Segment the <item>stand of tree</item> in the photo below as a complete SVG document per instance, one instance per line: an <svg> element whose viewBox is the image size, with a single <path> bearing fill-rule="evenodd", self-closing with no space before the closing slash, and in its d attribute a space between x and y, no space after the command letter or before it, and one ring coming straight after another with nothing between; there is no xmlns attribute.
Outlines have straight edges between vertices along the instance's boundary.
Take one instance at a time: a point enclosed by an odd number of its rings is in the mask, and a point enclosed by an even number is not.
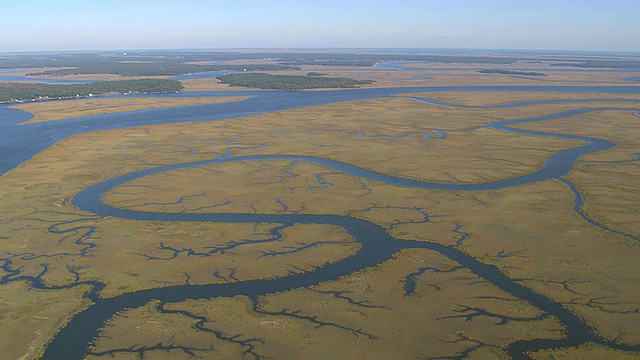
<svg viewBox="0 0 640 360"><path fill-rule="evenodd" d="M305 75L313 77L314 75L315 77L322 76L326 76L329 74L318 72L309 72Z"/></svg>
<svg viewBox="0 0 640 360"><path fill-rule="evenodd" d="M82 84L51 84L29 83L0 83L0 102L10 102L62 98L83 97L92 95L109 94L115 93L119 94L134 93L168 93L180 91L183 87L181 83L175 80L155 79L144 79L141 80L107 81Z"/></svg>
<svg viewBox="0 0 640 360"><path fill-rule="evenodd" d="M479 73L492 74L518 75L527 76L546 76L546 74L541 73L537 72L517 71L510 70L488 69L478 70Z"/></svg>
<svg viewBox="0 0 640 360"><path fill-rule="evenodd" d="M236 73L224 75L217 77L221 82L234 86L238 86L265 89L292 90L296 90L326 88L352 88L364 84L369 84L373 82L372 80L358 80L350 78L340 77L309 76L301 75L275 75L264 73Z"/></svg>

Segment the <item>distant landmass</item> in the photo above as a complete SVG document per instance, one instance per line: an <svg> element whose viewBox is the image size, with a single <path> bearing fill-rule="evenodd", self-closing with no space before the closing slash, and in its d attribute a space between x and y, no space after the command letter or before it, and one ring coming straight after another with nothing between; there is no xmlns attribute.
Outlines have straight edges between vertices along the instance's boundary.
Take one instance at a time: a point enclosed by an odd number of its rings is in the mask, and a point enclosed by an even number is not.
<svg viewBox="0 0 640 360"><path fill-rule="evenodd" d="M49 70L38 72L28 73L27 76L36 76L40 75L59 76L93 74L114 74L124 76L176 76L194 73L218 71L266 71L289 70L297 70L297 67L288 65L266 64L222 65L202 65L181 63L174 61L149 61L147 62L122 62L90 63L82 65L76 68L69 68Z"/></svg>

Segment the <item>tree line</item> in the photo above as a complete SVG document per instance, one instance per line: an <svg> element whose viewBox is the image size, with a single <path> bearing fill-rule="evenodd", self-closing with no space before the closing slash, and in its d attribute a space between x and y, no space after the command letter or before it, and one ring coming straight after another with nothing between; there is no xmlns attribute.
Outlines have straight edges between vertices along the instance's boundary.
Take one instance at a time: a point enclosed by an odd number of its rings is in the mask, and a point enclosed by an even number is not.
<svg viewBox="0 0 640 360"><path fill-rule="evenodd" d="M168 93L181 91L183 87L181 83L175 80L155 79L143 79L141 80L103 81L84 84L52 84L30 83L0 83L0 102L11 102L61 98L84 97L94 95L108 94L147 93Z"/></svg>
<svg viewBox="0 0 640 360"><path fill-rule="evenodd" d="M478 70L479 73L492 74L518 75L527 76L545 76L547 75L539 72L517 71L511 70L489 69L484 69L482 70Z"/></svg>

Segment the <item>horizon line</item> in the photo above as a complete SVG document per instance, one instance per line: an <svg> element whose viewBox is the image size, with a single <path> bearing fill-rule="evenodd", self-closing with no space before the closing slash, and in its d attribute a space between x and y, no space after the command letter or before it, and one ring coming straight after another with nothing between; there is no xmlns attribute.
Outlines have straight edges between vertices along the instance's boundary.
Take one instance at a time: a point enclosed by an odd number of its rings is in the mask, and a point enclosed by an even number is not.
<svg viewBox="0 0 640 360"><path fill-rule="evenodd" d="M426 47L373 47L369 46L355 47L314 47L316 46L304 47L296 46L288 47L284 46L280 47L256 46L258 47L203 47L181 48L115 48L75 50L71 49L63 50L30 50L12 51L0 50L0 54L14 54L18 55L40 53L91 53L114 52L128 52L161 51L171 52L182 51L191 51L195 52L210 51L216 52L233 50L238 51L274 50L279 51L285 50L294 51L325 50L350 51L378 51L382 50L389 51L396 51L401 53L404 51L417 51L434 52L438 51L465 52L491 52L514 53L526 53L567 54L594 54L603 55L607 54L626 55L640 55L640 50L605 50L571 49L566 50L562 49L534 49L520 48L516 49L506 48L473 48L459 47L446 48L436 47L432 48Z"/></svg>

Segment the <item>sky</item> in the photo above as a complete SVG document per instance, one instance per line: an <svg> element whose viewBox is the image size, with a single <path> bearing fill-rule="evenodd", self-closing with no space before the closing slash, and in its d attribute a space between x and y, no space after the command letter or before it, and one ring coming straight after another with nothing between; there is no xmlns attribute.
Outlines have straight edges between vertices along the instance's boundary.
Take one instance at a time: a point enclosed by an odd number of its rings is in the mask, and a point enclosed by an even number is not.
<svg viewBox="0 0 640 360"><path fill-rule="evenodd" d="M309 1L305 0L234 0L230 1L196 0L4 0L0 9L0 52L79 50L262 48L424 48L622 51L640 51L640 0L385 0L340 0Z"/></svg>

